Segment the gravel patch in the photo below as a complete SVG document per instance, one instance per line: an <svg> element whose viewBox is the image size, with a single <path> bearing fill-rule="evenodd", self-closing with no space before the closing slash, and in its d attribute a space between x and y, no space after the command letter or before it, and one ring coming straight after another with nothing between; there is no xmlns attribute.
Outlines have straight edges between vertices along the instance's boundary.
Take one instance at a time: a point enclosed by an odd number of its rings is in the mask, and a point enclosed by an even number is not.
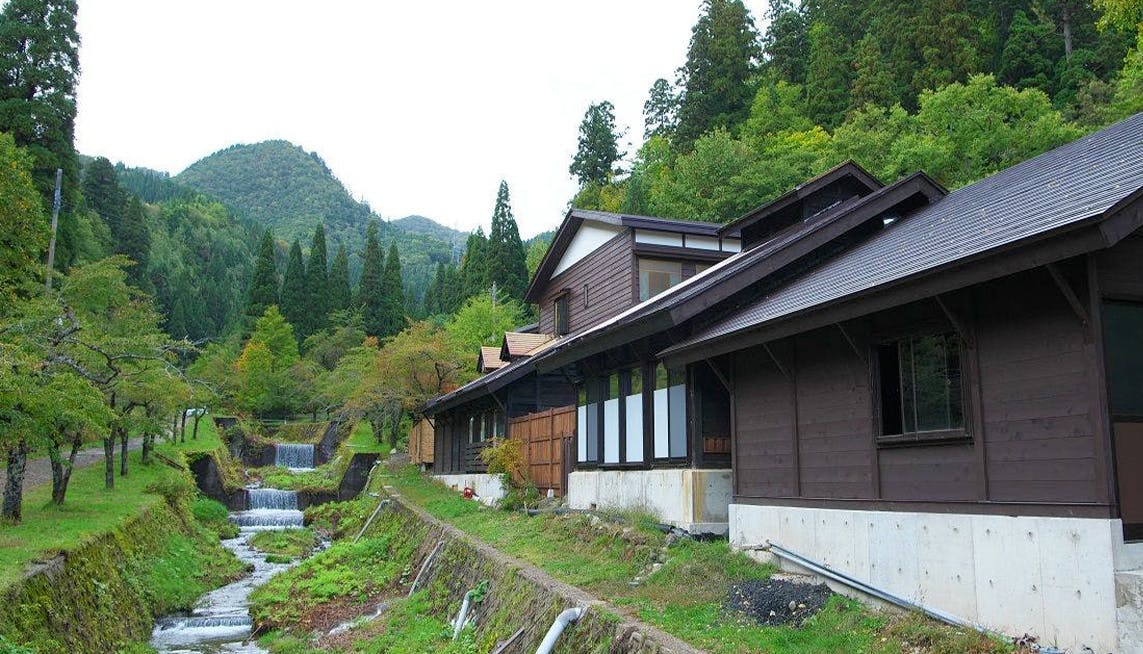
<svg viewBox="0 0 1143 654"><path fill-rule="evenodd" d="M833 593L824 583L815 584L789 581L775 578L765 580L750 581L732 586L728 593L728 598L724 606L727 611L731 611L755 620L758 624L771 626L780 625L800 626L804 621L822 609Z"/></svg>

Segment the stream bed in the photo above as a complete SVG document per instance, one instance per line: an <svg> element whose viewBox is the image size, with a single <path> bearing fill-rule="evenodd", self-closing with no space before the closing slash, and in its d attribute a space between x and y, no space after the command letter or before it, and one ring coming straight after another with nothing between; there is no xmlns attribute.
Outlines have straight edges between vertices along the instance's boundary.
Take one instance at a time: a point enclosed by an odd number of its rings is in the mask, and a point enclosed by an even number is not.
<svg viewBox="0 0 1143 654"><path fill-rule="evenodd" d="M248 492L249 510L230 513L231 520L239 525L240 534L235 538L222 541L222 545L233 552L241 561L252 567L252 571L241 579L203 595L189 614L167 616L157 620L149 644L162 654L207 654L230 653L265 654L265 650L251 639L252 621L249 612L249 597L253 590L265 583L275 574L297 564L267 562L267 554L254 549L249 541L258 531L300 528L303 523L302 513L297 507L296 492L273 489L250 488Z"/></svg>

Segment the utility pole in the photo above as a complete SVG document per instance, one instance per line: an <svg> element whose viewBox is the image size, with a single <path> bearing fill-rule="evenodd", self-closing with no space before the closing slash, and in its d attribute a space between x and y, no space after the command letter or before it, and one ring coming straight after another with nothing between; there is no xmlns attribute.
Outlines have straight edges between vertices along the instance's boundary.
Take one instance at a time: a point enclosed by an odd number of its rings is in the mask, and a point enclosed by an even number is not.
<svg viewBox="0 0 1143 654"><path fill-rule="evenodd" d="M58 220L61 204L62 168L57 168L56 172L51 225L51 233L48 251L45 285L46 292L50 293L52 289L52 284L54 261L58 224Z"/></svg>

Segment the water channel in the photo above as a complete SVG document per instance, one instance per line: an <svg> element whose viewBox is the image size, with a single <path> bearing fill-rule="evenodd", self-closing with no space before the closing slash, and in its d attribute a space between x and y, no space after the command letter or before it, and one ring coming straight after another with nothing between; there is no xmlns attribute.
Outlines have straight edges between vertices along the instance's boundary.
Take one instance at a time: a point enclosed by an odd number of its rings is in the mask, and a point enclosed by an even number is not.
<svg viewBox="0 0 1143 654"><path fill-rule="evenodd" d="M298 508L296 492L284 490L248 487L248 510L232 512L230 518L241 528L238 537L222 541L222 545L233 552L238 558L252 568L252 572L241 579L203 595L189 614L163 617L156 622L150 643L161 654L213 654L228 653L265 654L265 650L251 640L252 622L249 612L249 594L275 574L291 567L293 563L272 563L267 561L267 555L250 546L250 540L258 531L300 528L303 524L303 514ZM298 471L313 469L313 446L292 446L283 462L281 444L277 464ZM301 451L308 447L310 452Z"/></svg>

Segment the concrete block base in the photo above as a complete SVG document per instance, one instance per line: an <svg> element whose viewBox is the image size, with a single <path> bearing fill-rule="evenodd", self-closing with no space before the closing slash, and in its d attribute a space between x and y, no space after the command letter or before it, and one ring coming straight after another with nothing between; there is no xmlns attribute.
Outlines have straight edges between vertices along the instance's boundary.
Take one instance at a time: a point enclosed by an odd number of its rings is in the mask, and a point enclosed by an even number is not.
<svg viewBox="0 0 1143 654"><path fill-rule="evenodd" d="M944 611L1003 634L1037 636L1041 644L1071 651L1123 652L1136 650L1122 647L1117 607L1143 604L1143 583L1133 587L1139 592L1119 594L1136 598L1117 602L1114 538L1120 523L1114 520L845 510L732 504L729 508L731 545L743 549L771 542L886 591Z"/></svg>
<svg viewBox="0 0 1143 654"><path fill-rule="evenodd" d="M656 515L665 522L692 533L727 534L731 481L730 469L653 469L616 471L608 470L574 471L569 476L567 499L569 507L575 509L609 508L631 510L645 510Z"/></svg>
<svg viewBox="0 0 1143 654"><path fill-rule="evenodd" d="M440 474L433 477L451 488L460 492L466 487L474 489L476 499L489 506L494 505L506 496L507 490L500 475L490 474Z"/></svg>

